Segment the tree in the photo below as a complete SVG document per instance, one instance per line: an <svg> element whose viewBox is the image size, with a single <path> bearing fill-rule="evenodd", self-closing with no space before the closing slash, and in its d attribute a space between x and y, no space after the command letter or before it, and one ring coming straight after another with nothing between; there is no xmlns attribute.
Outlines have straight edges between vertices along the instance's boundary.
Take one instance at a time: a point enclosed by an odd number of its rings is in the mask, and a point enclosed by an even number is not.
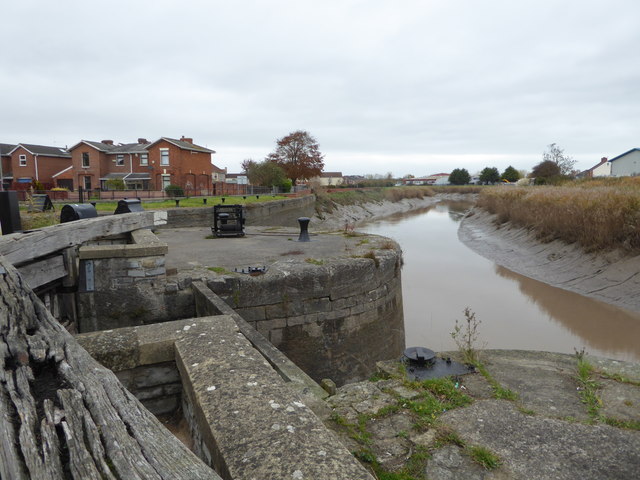
<svg viewBox="0 0 640 480"><path fill-rule="evenodd" d="M551 160L544 160L533 167L532 171L529 175L530 178L535 178L535 184L555 183L555 180L561 177L561 170L557 163Z"/></svg>
<svg viewBox="0 0 640 480"><path fill-rule="evenodd" d="M481 183L486 184L492 184L500 181L500 174L497 168L493 167L486 167L481 171L479 179Z"/></svg>
<svg viewBox="0 0 640 480"><path fill-rule="evenodd" d="M576 160L569 156L564 154L564 150L555 143L547 145L547 150L543 154L543 162L548 161L554 162L559 167L560 175L570 175L576 162Z"/></svg>
<svg viewBox="0 0 640 480"><path fill-rule="evenodd" d="M292 179L294 186L298 179L307 179L319 176L323 170L324 164L323 159L324 157L319 150L319 146L315 138L305 131L298 130L278 140L276 149L265 159L280 166L285 172L288 178Z"/></svg>
<svg viewBox="0 0 640 480"><path fill-rule="evenodd" d="M277 186L282 186L287 178L284 170L273 162L268 160L265 160L261 162L256 162L252 160L245 160L242 164L243 168L247 175L251 184L268 187Z"/></svg>
<svg viewBox="0 0 640 480"><path fill-rule="evenodd" d="M469 172L465 168L460 169L456 168L451 173L449 177L449 182L454 185L465 185L469 183L471 179Z"/></svg>
<svg viewBox="0 0 640 480"><path fill-rule="evenodd" d="M508 181L509 182L517 182L521 177L520 173L513 167L512 166L508 166L502 174L501 178Z"/></svg>

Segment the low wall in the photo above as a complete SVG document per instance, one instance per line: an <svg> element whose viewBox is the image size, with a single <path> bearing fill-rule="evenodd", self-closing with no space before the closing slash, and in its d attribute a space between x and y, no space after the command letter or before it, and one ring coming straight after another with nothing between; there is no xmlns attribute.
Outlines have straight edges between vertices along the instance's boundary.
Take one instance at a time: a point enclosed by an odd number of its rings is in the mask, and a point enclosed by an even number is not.
<svg viewBox="0 0 640 480"><path fill-rule="evenodd" d="M312 216L315 211L315 196L309 195L302 197L256 203L251 203L246 206L246 225L251 226L259 225L264 226L276 225L281 226L297 226L297 218L304 216ZM201 208L174 208L166 210L168 215L166 228L200 227L204 225L213 226L214 207L203 207ZM229 203L233 203L233 198L228 198Z"/></svg>
<svg viewBox="0 0 640 480"><path fill-rule="evenodd" d="M252 326L316 381L329 377L339 385L368 378L375 371L375 361L400 357L405 347L401 279L401 251L397 249L376 250L376 259L362 258L345 258L328 260L325 265L312 265L301 263L288 265L286 270L272 268L266 275L256 277L236 275L209 279L207 286L222 298Z"/></svg>

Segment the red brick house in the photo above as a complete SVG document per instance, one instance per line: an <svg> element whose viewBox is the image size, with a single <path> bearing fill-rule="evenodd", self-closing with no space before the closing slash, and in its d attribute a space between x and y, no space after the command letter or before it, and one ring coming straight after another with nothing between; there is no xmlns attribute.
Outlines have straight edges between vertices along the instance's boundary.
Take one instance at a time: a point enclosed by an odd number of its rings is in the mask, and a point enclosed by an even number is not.
<svg viewBox="0 0 640 480"><path fill-rule="evenodd" d="M63 170L71 165L71 154L64 148L49 146L36 145L19 143L8 153L11 157L11 171L13 179L12 186L13 189L25 189L32 185L36 181L42 184L46 190L54 186L53 175Z"/></svg>
<svg viewBox="0 0 640 480"><path fill-rule="evenodd" d="M119 179L123 181L126 189L161 190L172 183L188 190L210 189L213 170L211 156L215 151L193 144L192 139L183 137L179 140L163 137L152 143L140 137L137 143L115 145L111 139L99 142L83 140L69 149L71 153L75 183L87 190L99 188L103 190L110 189L109 180Z"/></svg>
<svg viewBox="0 0 640 480"><path fill-rule="evenodd" d="M193 139L182 136L180 140L163 137L147 146L152 173L152 179L157 190L163 189L170 184L178 185L187 190L202 190L211 188L213 169L211 156L215 151L194 144Z"/></svg>

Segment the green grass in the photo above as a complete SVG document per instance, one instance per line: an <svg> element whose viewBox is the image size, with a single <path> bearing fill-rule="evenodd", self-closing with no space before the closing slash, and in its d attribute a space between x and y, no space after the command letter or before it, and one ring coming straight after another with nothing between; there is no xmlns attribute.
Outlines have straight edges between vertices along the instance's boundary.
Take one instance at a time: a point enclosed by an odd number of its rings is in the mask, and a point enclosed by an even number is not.
<svg viewBox="0 0 640 480"><path fill-rule="evenodd" d="M584 358L584 351L581 352L576 352L577 363L576 370L576 380L579 386L579 393L582 403L586 405L588 413L593 421L599 420L599 411L602 405L601 401L596 392L600 389L600 384L592 378L595 371L594 367Z"/></svg>
<svg viewBox="0 0 640 480"><path fill-rule="evenodd" d="M223 267L208 267L207 269L221 275L233 273Z"/></svg>
<svg viewBox="0 0 640 480"><path fill-rule="evenodd" d="M324 260L311 258L307 258L306 257L305 262L313 265L317 265L319 266L324 264Z"/></svg>
<svg viewBox="0 0 640 480"><path fill-rule="evenodd" d="M493 470L497 468L501 465L501 461L497 455L486 448L478 446L472 446L468 448L468 453L474 461L488 470Z"/></svg>
<svg viewBox="0 0 640 480"><path fill-rule="evenodd" d="M509 389L504 387L496 380L493 377L484 365L478 363L476 367L481 374L483 375L490 385L493 391L494 398L498 399L502 399L512 401L518 401L519 397L517 393Z"/></svg>

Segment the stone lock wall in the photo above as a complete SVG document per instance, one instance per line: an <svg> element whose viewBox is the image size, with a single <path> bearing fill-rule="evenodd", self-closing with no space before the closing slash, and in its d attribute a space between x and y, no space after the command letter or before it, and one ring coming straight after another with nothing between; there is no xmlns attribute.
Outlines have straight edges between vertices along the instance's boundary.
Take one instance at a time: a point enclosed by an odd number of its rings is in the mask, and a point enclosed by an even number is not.
<svg viewBox="0 0 640 480"><path fill-rule="evenodd" d="M316 381L329 377L339 384L361 380L373 374L376 360L398 358L404 350L404 332L400 269L401 263L401 251L390 249L379 251L377 261L366 258L349 258L330 260L324 265L299 264L273 270L262 276L238 276L210 279L207 285L231 306L245 319Z"/></svg>
<svg viewBox="0 0 640 480"><path fill-rule="evenodd" d="M104 240L97 244L84 246L79 249L79 288L77 299L79 317L78 326L79 332L85 332L146 324L191 317L194 313L193 301L189 292L175 288L175 285L167 285L166 278L165 257L168 246L163 243L148 229L133 231L129 240Z"/></svg>

